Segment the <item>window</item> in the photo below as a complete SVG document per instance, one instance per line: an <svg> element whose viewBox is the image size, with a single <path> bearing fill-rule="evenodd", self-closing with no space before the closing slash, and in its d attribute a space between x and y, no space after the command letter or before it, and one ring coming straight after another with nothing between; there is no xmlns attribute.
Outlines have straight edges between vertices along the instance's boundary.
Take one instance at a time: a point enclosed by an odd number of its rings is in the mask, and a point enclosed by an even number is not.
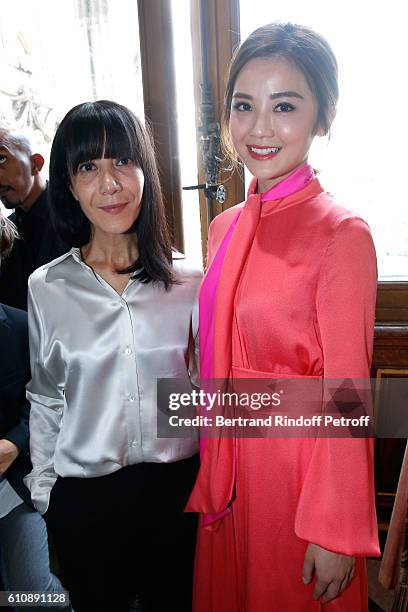
<svg viewBox="0 0 408 612"><path fill-rule="evenodd" d="M49 152L56 127L68 110L75 105L86 100L114 99L129 107L142 118L144 113L141 64L138 33L138 8L135 0L123 0L119 3L112 0L77 0L70 2L55 2L51 0L44 0L40 3L5 3L2 7L2 18L0 24L0 69L2 77L0 87L0 118L3 125L32 132L34 142L48 162Z"/></svg>
<svg viewBox="0 0 408 612"><path fill-rule="evenodd" d="M179 154L181 181L182 186L191 186L197 184L198 177L195 120L192 47L190 20L190 0L172 0L172 18L174 37L174 50L176 89ZM202 266L202 248L201 243L200 220L199 193L195 190L183 190L182 195L182 214L184 234L184 247L186 256L197 266Z"/></svg>
<svg viewBox="0 0 408 612"><path fill-rule="evenodd" d="M51 144L57 126L70 107L87 100L112 99L130 107L141 119L146 114L153 133L165 203L176 246L199 265L201 261L198 194L185 192L182 203L178 138L182 144L181 172L186 185L196 183L194 111L192 77L187 74L192 67L188 0L172 3L167 0L120 0L74 0L62 3L45 0L40 3L7 3L3 8L0 29L0 67L2 78L0 85L0 121L4 125L29 132L34 145L45 157L47 169ZM180 127L178 135L173 50L175 38L178 62L183 61L183 68L177 72ZM173 37L172 21L176 29ZM183 235L183 222L186 227Z"/></svg>
<svg viewBox="0 0 408 612"><path fill-rule="evenodd" d="M385 5L363 0L354 4L351 16L341 3L329 3L324 0L316 0L306 3L302 0L294 0L288 5L268 0L258 0L255 12L252 0L240 0L240 19L242 40L258 26L275 20L296 22L311 26L328 39L338 59L340 95L337 116L333 125L330 142L325 139L315 139L310 158L312 165L321 171L321 181L340 201L366 219L372 230L377 252L380 280L408 280L408 223L406 193L401 187L401 180L406 173L406 144L408 137L408 116L404 109L404 101L408 94L405 60L408 54L408 44L405 31L405 6L402 2Z"/></svg>

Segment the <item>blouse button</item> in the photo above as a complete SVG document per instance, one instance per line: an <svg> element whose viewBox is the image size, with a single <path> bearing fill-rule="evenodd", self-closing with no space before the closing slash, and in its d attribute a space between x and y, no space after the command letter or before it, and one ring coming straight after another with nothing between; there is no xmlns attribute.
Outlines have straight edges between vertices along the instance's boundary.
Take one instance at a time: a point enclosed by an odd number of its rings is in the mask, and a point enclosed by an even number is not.
<svg viewBox="0 0 408 612"><path fill-rule="evenodd" d="M132 353L132 349L129 347L127 347L124 352L127 355L131 355Z"/></svg>

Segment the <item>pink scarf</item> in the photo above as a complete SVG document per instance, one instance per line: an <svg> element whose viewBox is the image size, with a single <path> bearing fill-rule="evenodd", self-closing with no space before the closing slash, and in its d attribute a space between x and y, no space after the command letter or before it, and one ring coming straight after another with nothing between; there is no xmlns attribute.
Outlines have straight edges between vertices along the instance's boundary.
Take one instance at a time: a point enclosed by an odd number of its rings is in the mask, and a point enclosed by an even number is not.
<svg viewBox="0 0 408 612"><path fill-rule="evenodd" d="M233 310L233 301L246 257L255 235L263 202L282 199L304 188L316 176L310 165L305 164L262 194L256 194L257 179L253 179L249 187L247 200L244 207L236 214L207 271L201 286L199 301L199 319L201 378L204 381L214 378L226 379L230 377L231 353L231 337ZM229 513L235 480L235 438L209 439L203 437L200 444L202 466L187 507L191 511L205 511L204 524L209 525ZM217 462L217 473L226 475L210 491L206 490L206 478L200 478L201 473L211 471L212 462ZM222 299L227 295L230 299Z"/></svg>
<svg viewBox="0 0 408 612"><path fill-rule="evenodd" d="M243 209L241 209L234 218L203 280L200 291L199 327L200 341L200 370L202 379L207 380L213 378L214 330L214 315L217 289L225 256L236 224ZM305 164L293 172L280 182L274 185L268 190L260 194L261 203L268 201L281 199L298 191L307 185L315 176L313 169L310 165ZM256 194L257 180L253 179L249 187L247 197Z"/></svg>

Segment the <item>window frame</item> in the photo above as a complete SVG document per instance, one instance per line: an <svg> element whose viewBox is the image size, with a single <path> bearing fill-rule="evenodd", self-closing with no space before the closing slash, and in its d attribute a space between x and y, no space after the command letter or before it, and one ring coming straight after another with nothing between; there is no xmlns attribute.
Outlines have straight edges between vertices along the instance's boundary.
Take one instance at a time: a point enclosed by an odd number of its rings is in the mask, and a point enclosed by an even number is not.
<svg viewBox="0 0 408 612"><path fill-rule="evenodd" d="M226 74L233 52L239 43L239 2L235 0L190 0L193 56L194 90L195 101L198 166L199 171L198 180L199 184L205 183L205 171L200 151L200 111L202 74L201 27L205 27L207 38L212 43L207 45L207 58L215 120L220 124ZM213 201L213 212L215 216L230 207L244 200L245 196L244 181L238 172L234 171L225 181L225 174L222 179L227 191L224 205ZM200 189L199 198L200 204L201 234L204 261L206 256L208 231L207 204L204 192ZM201 18L205 13L206 23L201 25ZM204 1L204 10L200 12L200 5Z"/></svg>
<svg viewBox="0 0 408 612"><path fill-rule="evenodd" d="M139 34L142 71L144 107L146 120L151 129L155 148L166 211L173 238L174 245L180 252L184 252L184 246L179 155L179 150L176 117L176 94L171 4L170 0L138 0Z"/></svg>

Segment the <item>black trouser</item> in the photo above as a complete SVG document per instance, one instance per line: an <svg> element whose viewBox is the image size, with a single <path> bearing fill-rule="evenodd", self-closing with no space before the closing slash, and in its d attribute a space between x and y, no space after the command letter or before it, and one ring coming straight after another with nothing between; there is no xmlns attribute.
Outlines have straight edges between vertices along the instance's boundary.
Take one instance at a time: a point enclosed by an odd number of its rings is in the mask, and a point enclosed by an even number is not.
<svg viewBox="0 0 408 612"><path fill-rule="evenodd" d="M128 610L129 602L138 594L141 600L143 612L160 612L173 609L179 612L190 612L191 605L192 578L197 520L196 514L182 512L193 486L198 469L198 456L194 457L172 463L144 463L123 468L110 475L93 478L58 478L51 492L49 509L44 516L54 538L64 586L69 590L74 612L90 612L94 611L124 612Z"/></svg>

